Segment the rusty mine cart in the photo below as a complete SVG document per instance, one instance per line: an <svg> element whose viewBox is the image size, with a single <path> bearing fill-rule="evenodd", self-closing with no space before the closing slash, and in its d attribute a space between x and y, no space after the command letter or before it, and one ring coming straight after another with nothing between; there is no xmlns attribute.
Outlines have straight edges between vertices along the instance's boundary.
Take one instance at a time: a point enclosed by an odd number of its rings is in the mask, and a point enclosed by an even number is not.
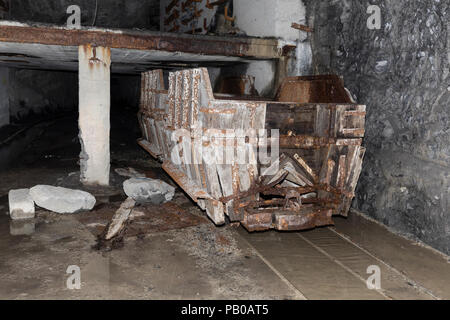
<svg viewBox="0 0 450 320"><path fill-rule="evenodd" d="M199 68L168 73L169 89L165 89L162 69L142 73L140 110L138 116L143 136L138 142L149 154L163 162L162 167L171 177L207 214L216 225L224 224L227 216L230 222L239 222L249 231L260 231L269 229L286 230L301 230L333 224L332 215L347 216L360 173L365 150L361 145L364 134L365 116L365 106L355 104L348 91L344 88L342 79L336 76L315 76L286 78L282 83L274 100L260 100L254 97L242 97L213 93L207 68ZM262 150L266 150L266 158L259 156Z"/></svg>

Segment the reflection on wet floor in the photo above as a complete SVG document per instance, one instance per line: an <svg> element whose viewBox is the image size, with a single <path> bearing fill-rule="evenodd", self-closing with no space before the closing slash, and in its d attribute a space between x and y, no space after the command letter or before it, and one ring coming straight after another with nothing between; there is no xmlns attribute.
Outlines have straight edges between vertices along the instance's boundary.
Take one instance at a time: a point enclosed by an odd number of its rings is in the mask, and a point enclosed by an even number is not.
<svg viewBox="0 0 450 320"><path fill-rule="evenodd" d="M93 262L100 253L93 252L91 248L97 234L101 232L125 196L120 194L100 197L93 211L66 215L61 215L38 209L34 220L11 220L3 213L0 217L0 252L5 259L0 264L0 283L4 283L0 298L16 297L14 288L21 288L30 297L46 297L63 290L66 298L74 296L61 287L61 282L50 281L46 286L40 287L37 283L35 290L27 290L21 272L27 273L27 260L38 270L34 275L38 280L48 277L53 271L38 271L48 264L39 261L53 261L62 268L64 264L80 264L81 270L88 270L89 283L95 283L95 291L105 298L111 297L111 290L117 297L192 298L188 293L174 295L171 289L161 283L142 284L135 276L144 272L148 280L158 276L168 280L174 276L173 272L191 272L190 276L179 278L177 284L188 290L192 289L203 293L193 298L226 298L235 297L233 288L239 287L242 292L237 298L246 297L245 292L253 294L253 298L323 299L432 299L450 297L450 270L448 262L441 256L400 237L386 233L382 227L354 214L347 219L338 219L335 228L323 228L302 232L277 232L249 233L243 229L228 225L222 228L215 227L185 195L178 191L173 201L162 205L142 205L135 208L132 221L125 240L124 248L101 254L111 262L101 272ZM408 253L402 254L403 260L398 259L402 249L388 252L379 251L376 247L367 249L366 239L359 239L355 224L364 228L366 237L372 237L372 243L389 241L390 245L408 246ZM381 269L382 290L369 290L366 285L367 269L371 265L378 265ZM120 273L120 285L111 280L111 275L103 274L106 269L110 273ZM266 279L269 274L276 289L269 293ZM209 284L192 284L204 277L213 277ZM150 293L141 295L142 286L151 287ZM171 251L181 256L180 260L169 258ZM79 297L89 297L92 291L79 292ZM0 205L7 206L6 197L0 197ZM413 256L427 256L426 260L414 260ZM148 245L157 241L158 251ZM166 267L156 269L150 268L155 264ZM184 265L189 258L193 268ZM63 256L53 257L59 251ZM136 254L133 259L129 256L132 252ZM245 287L237 284L248 283ZM420 263L424 268L421 273Z"/></svg>
<svg viewBox="0 0 450 320"><path fill-rule="evenodd" d="M450 265L446 257L392 233L375 223L352 213L348 219L335 219L336 226L297 233L266 232L262 233L249 233L234 225L215 227L198 207L178 188L172 202L162 205L150 205L136 206L123 248L104 253L97 252L91 248L100 232L126 197L122 190L124 178L114 173L115 168L132 167L150 177L172 183L159 165L137 146L133 137L126 136L112 143L111 187L100 190L86 190L93 192L97 201L93 211L62 215L36 208L36 218L28 221L11 221L8 215L8 194L9 189L28 188L38 184L48 184L81 189L76 161L79 151L78 143L59 143L63 151L44 144L32 145L24 157L28 162L1 173L0 194L0 299L109 299L113 298L148 299L412 299L450 298ZM65 284L68 265L78 265L82 273L82 290L69 291ZM381 270L381 291L368 290L365 282L368 265L379 265ZM62 130L62 141L71 141L77 133L76 127L72 130ZM72 124L57 124L56 133L63 126ZM46 154L56 155L45 159Z"/></svg>
<svg viewBox="0 0 450 320"><path fill-rule="evenodd" d="M14 236L21 235L30 235L34 233L35 231L35 219L25 219L23 220L10 220L10 234Z"/></svg>

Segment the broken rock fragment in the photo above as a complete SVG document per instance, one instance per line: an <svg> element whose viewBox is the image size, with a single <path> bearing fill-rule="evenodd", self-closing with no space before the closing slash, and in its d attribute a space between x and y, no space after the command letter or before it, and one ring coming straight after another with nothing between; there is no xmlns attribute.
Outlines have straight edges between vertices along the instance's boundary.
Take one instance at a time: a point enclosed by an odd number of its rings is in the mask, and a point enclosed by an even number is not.
<svg viewBox="0 0 450 320"><path fill-rule="evenodd" d="M31 197L38 206L51 211L64 214L65 213L74 213L86 210L91 210L94 206L97 199L89 193L84 191L46 185L38 185L30 189L30 193Z"/></svg>
<svg viewBox="0 0 450 320"><path fill-rule="evenodd" d="M142 173L134 169L134 168L129 167L127 168L116 168L115 171L118 174L125 177L134 178L145 178L145 174Z"/></svg>
<svg viewBox="0 0 450 320"><path fill-rule="evenodd" d="M26 219L30 219L35 217L35 209L34 202L30 194L30 189L18 189L14 190L10 190L8 195L9 203L9 210L11 219L16 220Z"/></svg>
<svg viewBox="0 0 450 320"><path fill-rule="evenodd" d="M135 200L131 198L127 198L121 205L119 209L117 210L110 223L108 227L107 232L105 236L105 240L109 240L115 236L124 228L129 217L131 212L135 205Z"/></svg>
<svg viewBox="0 0 450 320"><path fill-rule="evenodd" d="M147 178L132 178L124 181L123 185L124 191L128 197L130 197L140 203L146 203L161 204L168 201L172 200L174 196L175 192L175 188L164 182L160 180Z"/></svg>

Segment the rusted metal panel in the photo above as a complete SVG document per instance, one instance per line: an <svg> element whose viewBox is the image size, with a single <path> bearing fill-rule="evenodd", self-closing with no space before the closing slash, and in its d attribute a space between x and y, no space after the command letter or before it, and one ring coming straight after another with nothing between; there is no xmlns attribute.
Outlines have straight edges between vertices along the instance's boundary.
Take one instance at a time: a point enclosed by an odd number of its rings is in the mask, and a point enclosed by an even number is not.
<svg viewBox="0 0 450 320"><path fill-rule="evenodd" d="M335 103L295 101L287 102L275 101L251 101L216 98L213 93L207 70L202 68L169 73L169 89L165 90L162 71L158 70L143 73L139 119L144 138L138 143L153 156L163 161L163 168L174 180L207 214L215 224L224 224L226 215L230 221L239 221L250 231L258 231L270 229L285 230L302 230L332 224L332 214L346 215L352 200L360 172L365 149L361 147L364 128L365 106L339 101ZM279 153L268 163L262 162L261 151L267 147L274 151L273 138L278 143ZM303 77L299 82L318 81L318 77ZM333 84L332 90L344 90L339 81ZM281 129L279 137L266 130ZM325 77L324 81L335 81L336 77ZM323 88L330 88L328 83L316 86ZM288 83L288 87L296 88L296 84ZM327 99L333 99L333 93Z"/></svg>
<svg viewBox="0 0 450 320"><path fill-rule="evenodd" d="M216 87L215 94L225 94L239 96L258 96L258 93L255 87L255 77L248 75L241 75L243 76L224 77L220 78Z"/></svg>
<svg viewBox="0 0 450 320"><path fill-rule="evenodd" d="M321 75L319 76L311 76L289 77L284 79L277 93L277 100L285 102L312 103L352 103L352 99L348 92L343 85L343 81L340 77L333 75Z"/></svg>

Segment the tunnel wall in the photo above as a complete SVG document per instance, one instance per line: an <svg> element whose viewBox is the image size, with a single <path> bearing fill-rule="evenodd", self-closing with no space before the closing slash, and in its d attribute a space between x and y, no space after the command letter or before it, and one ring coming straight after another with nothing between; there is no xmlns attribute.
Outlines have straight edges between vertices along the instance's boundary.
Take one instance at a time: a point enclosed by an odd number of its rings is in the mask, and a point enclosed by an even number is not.
<svg viewBox="0 0 450 320"><path fill-rule="evenodd" d="M78 102L78 84L77 73L73 72L62 72L50 71L32 70L9 68L9 99L10 115L12 122L31 121L33 117L58 112L62 112L76 109Z"/></svg>
<svg viewBox="0 0 450 320"><path fill-rule="evenodd" d="M79 5L81 10L81 25L116 28L137 28L151 30L159 30L159 0L146 1L132 0L99 0L96 7L96 0L42 0L38 1L24 0L15 0L8 4L3 0L0 4L0 18L23 22L33 22L50 23L60 25L65 25L69 15L65 10L71 5ZM8 96L8 103L0 103L0 126L7 124L9 120L13 122L28 121L36 115L47 114L53 112L62 112L76 108L78 104L78 81L76 72L59 72L49 71L12 69L3 68L1 78L8 82L8 90L0 91L0 96ZM116 101L120 103L127 103L133 105L137 105L133 99L129 97L128 101ZM119 91L125 91L121 86L117 86ZM130 91L129 86L125 86L128 90L127 95ZM126 83L119 79L120 84ZM113 99L118 99L116 94ZM8 75L7 79L4 74Z"/></svg>
<svg viewBox="0 0 450 320"><path fill-rule="evenodd" d="M160 7L159 0L141 1L143 0L41 0L37 1L33 0L14 0L10 6L9 15L9 19L24 22L28 21L49 23L61 25L65 25L69 15L65 12L70 5L78 5L81 10L81 25L86 26L91 26L117 28L137 28L159 31L159 11Z"/></svg>
<svg viewBox="0 0 450 320"><path fill-rule="evenodd" d="M9 72L8 68L4 68L0 67L0 128L10 123L9 97Z"/></svg>
<svg viewBox="0 0 450 320"><path fill-rule="evenodd" d="M13 123L18 122L26 122L33 121L34 116L43 116L52 114L78 110L78 76L77 72L48 71L7 68L0 68L0 81L8 81L8 85L0 87L0 92L0 97L8 97L6 106L5 102L0 104L0 120L3 114L7 115ZM112 75L111 80L111 103L112 107L123 108L132 108L137 109L139 103L140 87L140 80L139 76L123 75ZM9 110L7 110L2 106L9 107ZM2 87L8 90L1 90ZM3 72L9 70L9 73Z"/></svg>
<svg viewBox="0 0 450 320"><path fill-rule="evenodd" d="M307 7L309 25L315 26L311 40L313 51L313 67L315 73L335 73L344 76L346 85L356 97L357 101L367 105L367 116L365 144L367 151L362 174L357 189L357 198L352 205L390 227L405 234L410 235L446 253L450 253L450 100L449 63L450 53L448 45L449 31L447 24L450 3L446 1L410 1L374 0L316 1L308 0ZM378 5L381 10L381 29L368 30L367 19L371 16L367 12L368 5Z"/></svg>

